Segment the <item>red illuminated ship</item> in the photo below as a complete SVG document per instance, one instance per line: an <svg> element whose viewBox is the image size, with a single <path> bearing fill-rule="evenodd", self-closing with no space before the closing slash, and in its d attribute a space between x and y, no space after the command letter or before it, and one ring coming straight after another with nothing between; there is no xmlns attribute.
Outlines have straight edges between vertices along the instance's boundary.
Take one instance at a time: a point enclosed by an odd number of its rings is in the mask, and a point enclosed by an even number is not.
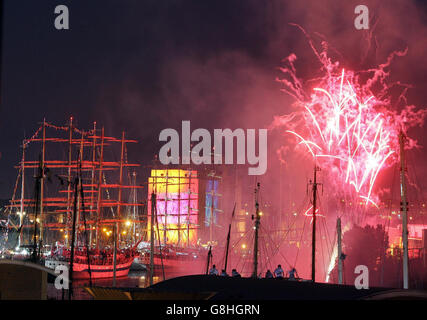
<svg viewBox="0 0 427 320"><path fill-rule="evenodd" d="M128 162L127 145L138 141L126 139L124 131L120 139L105 135L104 128L98 129L95 122L91 130L83 130L76 127L75 122L72 117L65 126L57 126L44 120L31 138L23 140L21 161L17 167L19 171L12 198L8 207L7 243L12 249L29 247L33 260L44 260L46 266L54 268L57 264L69 264L71 253L74 247L73 276L80 278L87 278L91 272L93 278L111 277L113 272L113 247L117 247L116 264L116 276L126 275L136 254L136 241L143 235L141 211L142 202L138 202L137 191L144 187L136 185L136 173L133 169L140 165ZM81 248L88 248L90 255L80 255ZM63 248L62 252L53 254L52 247ZM120 248L134 248L125 250ZM119 153L118 157L113 153Z"/></svg>
<svg viewBox="0 0 427 320"><path fill-rule="evenodd" d="M79 249L74 252L76 253L73 259L73 279L91 279L112 278L114 275L114 251L110 250L96 250L90 251L88 256L86 249ZM134 260L136 251L133 249L129 249L117 251L115 270L116 268L116 277L123 277L128 275L131 265ZM45 260L45 265L53 270L59 265L63 265L70 266L70 249L64 249L53 252L49 258ZM89 257L90 263L87 262Z"/></svg>

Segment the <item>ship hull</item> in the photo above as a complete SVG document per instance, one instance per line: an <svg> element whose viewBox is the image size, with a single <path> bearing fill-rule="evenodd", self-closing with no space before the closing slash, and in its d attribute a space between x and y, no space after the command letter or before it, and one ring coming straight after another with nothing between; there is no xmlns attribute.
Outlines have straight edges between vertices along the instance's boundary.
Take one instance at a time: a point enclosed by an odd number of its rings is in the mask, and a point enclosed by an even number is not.
<svg viewBox="0 0 427 320"><path fill-rule="evenodd" d="M87 279L91 278L93 279L114 278L114 265L90 265L90 275L89 272L89 266L86 264L74 263L73 268L73 279ZM124 277L128 275L130 267L132 263L133 259L126 262L116 265L116 277Z"/></svg>
<svg viewBox="0 0 427 320"><path fill-rule="evenodd" d="M73 266L73 279L77 280L92 279L99 279L114 278L114 267L112 264L94 265L90 265L90 274L88 264L74 263ZM128 275L133 258L125 262L116 265L116 277L124 277ZM65 265L69 267L69 263L64 261L50 260L46 260L45 266L49 268L54 269L59 265Z"/></svg>

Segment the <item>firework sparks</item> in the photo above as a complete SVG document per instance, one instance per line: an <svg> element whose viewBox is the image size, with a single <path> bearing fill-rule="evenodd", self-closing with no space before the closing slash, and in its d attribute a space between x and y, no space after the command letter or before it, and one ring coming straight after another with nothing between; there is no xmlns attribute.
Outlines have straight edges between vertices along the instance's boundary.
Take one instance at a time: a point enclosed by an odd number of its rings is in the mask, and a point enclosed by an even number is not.
<svg viewBox="0 0 427 320"><path fill-rule="evenodd" d="M326 46L323 42L324 51L318 53L309 38L311 47L323 66L324 76L317 79L317 86L311 90L310 94L305 94L303 81L297 78L295 65L296 55L292 53L285 61L289 65L280 69L287 75L289 79L278 79L284 86L283 90L297 99L298 111L291 114L276 118L273 127L284 124L287 128L286 133L295 137L296 141L313 157L318 164L327 169L336 181L340 181L367 204L376 205L377 197L374 193L374 187L379 174L382 169L392 164L398 157L395 151L398 145L398 135L401 130L406 131L409 127L422 124L427 110L414 111L415 106L404 106L402 113L391 110L391 103L386 91L393 85L387 85L385 80L389 74L385 70L390 64L394 56L403 56L407 51L392 53L385 64L380 65L377 69L372 69L358 73L340 68L339 63L330 61L326 53ZM370 75L370 78L362 83L360 79L361 74ZM372 88L376 84L382 88L374 95ZM416 141L409 138L409 146L416 146ZM402 92L401 96L406 93L406 86Z"/></svg>
<svg viewBox="0 0 427 320"><path fill-rule="evenodd" d="M358 97L350 78L346 78L345 70L342 70L341 76L329 81L328 90L321 88L314 88L311 102L305 106L304 118L311 131L310 139L306 139L296 132L289 130L287 132L295 135L316 160L322 158L329 162L339 161L338 166L346 183L352 186L357 193L366 192L360 195L367 203L372 202L370 197L378 174L388 158L393 154L391 138L397 135L396 130L386 124L384 115L375 111L374 107L377 103L374 96L364 97Z"/></svg>
<svg viewBox="0 0 427 320"><path fill-rule="evenodd" d="M312 211L313 207L312 205L305 211L304 216L311 217L310 224L311 224L313 220L312 216L313 218L313 214ZM325 216L321 214L319 214L319 210L317 207L316 212L316 217L321 217L325 218ZM312 213L309 213L310 212Z"/></svg>

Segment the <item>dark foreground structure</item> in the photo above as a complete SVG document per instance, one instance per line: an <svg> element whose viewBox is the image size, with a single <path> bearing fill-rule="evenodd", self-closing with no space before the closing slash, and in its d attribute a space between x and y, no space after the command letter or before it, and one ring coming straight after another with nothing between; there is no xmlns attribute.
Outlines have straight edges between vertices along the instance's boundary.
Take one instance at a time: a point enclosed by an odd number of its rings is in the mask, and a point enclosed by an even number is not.
<svg viewBox="0 0 427 320"><path fill-rule="evenodd" d="M189 300L274 300L386 300L393 299L404 300L408 299L427 300L427 291L418 291L383 288L357 289L353 286L318 283L314 284L310 281L289 281L285 279L269 279L235 278L200 275L194 275L174 278L156 284L146 289L136 288L92 288L88 290L95 299L114 299L120 296L129 299L158 300L176 299Z"/></svg>

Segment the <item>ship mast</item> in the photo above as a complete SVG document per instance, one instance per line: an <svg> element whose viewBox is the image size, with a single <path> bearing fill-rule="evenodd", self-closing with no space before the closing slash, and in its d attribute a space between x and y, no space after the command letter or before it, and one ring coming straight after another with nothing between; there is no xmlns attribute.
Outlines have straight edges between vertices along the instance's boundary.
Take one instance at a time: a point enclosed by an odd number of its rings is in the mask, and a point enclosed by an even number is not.
<svg viewBox="0 0 427 320"><path fill-rule="evenodd" d="M313 208L312 233L312 278L313 284L315 281L315 260L316 240L316 220L317 200L317 185L318 187L317 178L317 171L320 171L320 168L315 165L314 168L314 179L312 184L313 192Z"/></svg>
<svg viewBox="0 0 427 320"><path fill-rule="evenodd" d="M190 219L191 201L192 194L191 189L191 182L192 172L190 168L189 167L188 176L188 196L187 215L187 248L189 247L190 243Z"/></svg>
<svg viewBox="0 0 427 320"><path fill-rule="evenodd" d="M132 243L133 246L136 241L137 241L135 237L136 231L137 212L137 193L135 189L133 189L133 220L132 218L133 222ZM133 186L136 186L136 177L137 173L135 171L132 173L133 177Z"/></svg>
<svg viewBox="0 0 427 320"><path fill-rule="evenodd" d="M70 262L69 281L70 285L69 292L69 300L73 299L72 298L73 292L72 288L73 284L73 274L74 258L76 231L76 222L78 206L78 188L81 181L79 176L77 175L74 180L74 202L72 220L71 246L70 257Z"/></svg>
<svg viewBox="0 0 427 320"><path fill-rule="evenodd" d="M150 286L154 285L153 284L154 266L154 217L156 202L156 196L153 189L153 191L151 197L151 215L150 236Z"/></svg>
<svg viewBox="0 0 427 320"><path fill-rule="evenodd" d="M36 177L35 190L35 196L34 217L34 224L33 245L32 260L35 264L38 260L39 256L37 252L37 233L40 232L37 228L37 224L39 219L38 215L40 211L40 193L41 177L43 174L43 170L41 156L40 158L38 172Z"/></svg>
<svg viewBox="0 0 427 320"><path fill-rule="evenodd" d="M214 202L213 189L212 187L211 194L212 192L211 199L210 217L209 234L209 243L212 244L213 237L213 233L214 213Z"/></svg>
<svg viewBox="0 0 427 320"><path fill-rule="evenodd" d="M337 241L338 269L338 283L341 284L343 283L343 269L342 250L342 235L341 222L341 218L338 218L337 221Z"/></svg>
<svg viewBox="0 0 427 320"><path fill-rule="evenodd" d="M71 182L71 175L72 159L72 155L73 133L73 117L71 117L69 123L68 129L69 133L68 146L68 160L67 171L68 169L67 180ZM67 190L67 212L66 210L67 220L71 216L71 187L70 183L68 183ZM68 220L66 224L66 233L67 237L65 238L67 246L68 246L69 230L69 225L71 224Z"/></svg>
<svg viewBox="0 0 427 320"><path fill-rule="evenodd" d="M25 188L25 147L26 147L25 143L25 139L24 139L22 144L23 152L22 150L21 171L21 189L20 210L20 222L19 229L18 245L20 248L22 241L23 243L23 233L22 231L24 219L24 208Z"/></svg>
<svg viewBox="0 0 427 320"><path fill-rule="evenodd" d="M97 206L96 217L96 236L95 234L96 242L96 249L99 249L99 228L101 216L102 192L102 181L104 154L104 127L102 127L101 132L100 152L99 161L99 165L98 170L99 170L97 194L97 203L96 208Z"/></svg>
<svg viewBox="0 0 427 320"><path fill-rule="evenodd" d="M117 212L117 216L116 220L115 225L117 236L116 238L121 236L120 235L120 230L118 220L120 220L121 222L122 216L121 208L122 196L123 177L124 159L125 139L125 133L126 132L122 131L121 144L121 153L119 167L119 184L118 195ZM119 238L115 240L119 241L121 239Z"/></svg>
<svg viewBox="0 0 427 320"><path fill-rule="evenodd" d="M163 234L164 243L166 246L167 242L167 235L168 227L167 229L168 221L167 223L168 209L168 195L169 175L169 170L166 171L165 184L165 204L164 215ZM159 239L159 244L160 242L160 237ZM159 221L155 222L158 223L158 222Z"/></svg>
<svg viewBox="0 0 427 320"><path fill-rule="evenodd" d="M121 144L121 152L119 170L119 182L118 197L116 217L113 227L114 238L113 239L114 243L113 260L113 287L117 286L116 285L117 262L117 243L119 240L119 222L117 222L122 220L121 207L122 194L123 178L124 152L125 144L125 133L126 132L122 131Z"/></svg>
<svg viewBox="0 0 427 320"><path fill-rule="evenodd" d="M401 195L401 201L402 223L402 231L403 253L403 288L408 290L408 234L407 217L408 205L406 197L406 188L405 173L406 169L405 164L404 145L405 139L404 133L401 131L399 135L400 155L400 166L401 164L400 173Z"/></svg>
<svg viewBox="0 0 427 320"><path fill-rule="evenodd" d="M229 252L230 236L231 232L231 228L232 220L234 216L235 212L236 204L235 202L234 206L231 219L228 230L227 239L226 248L226 252L225 261L224 270L227 271L228 256Z"/></svg>
<svg viewBox="0 0 427 320"><path fill-rule="evenodd" d="M39 209L40 220L39 243L41 249L41 247L43 243L44 223L43 219L45 218L43 217L44 211L44 173L45 169L46 137L46 121L47 120L43 119L42 132L42 154L41 167L42 169L40 179L40 211Z"/></svg>
<svg viewBox="0 0 427 320"><path fill-rule="evenodd" d="M255 206L256 210L255 215L255 227L254 248L254 256L253 277L257 278L258 272L258 267L257 269L258 261L258 242L259 228L260 222L259 205L258 198L260 186L260 185L259 181L255 190Z"/></svg>
<svg viewBox="0 0 427 320"><path fill-rule="evenodd" d="M93 214L94 202L93 197L95 193L95 187L94 189L95 183L95 171L96 151L96 122L93 123L92 144L92 154L91 175L91 186L90 209L89 207L90 216L93 220ZM90 228L89 235L89 246L90 248L93 244L92 237L93 239L93 228Z"/></svg>
<svg viewBox="0 0 427 320"><path fill-rule="evenodd" d="M113 238L114 243L113 260L113 287L116 287L116 282L117 264L117 249L118 227L118 223L114 223L113 228L114 237Z"/></svg>

